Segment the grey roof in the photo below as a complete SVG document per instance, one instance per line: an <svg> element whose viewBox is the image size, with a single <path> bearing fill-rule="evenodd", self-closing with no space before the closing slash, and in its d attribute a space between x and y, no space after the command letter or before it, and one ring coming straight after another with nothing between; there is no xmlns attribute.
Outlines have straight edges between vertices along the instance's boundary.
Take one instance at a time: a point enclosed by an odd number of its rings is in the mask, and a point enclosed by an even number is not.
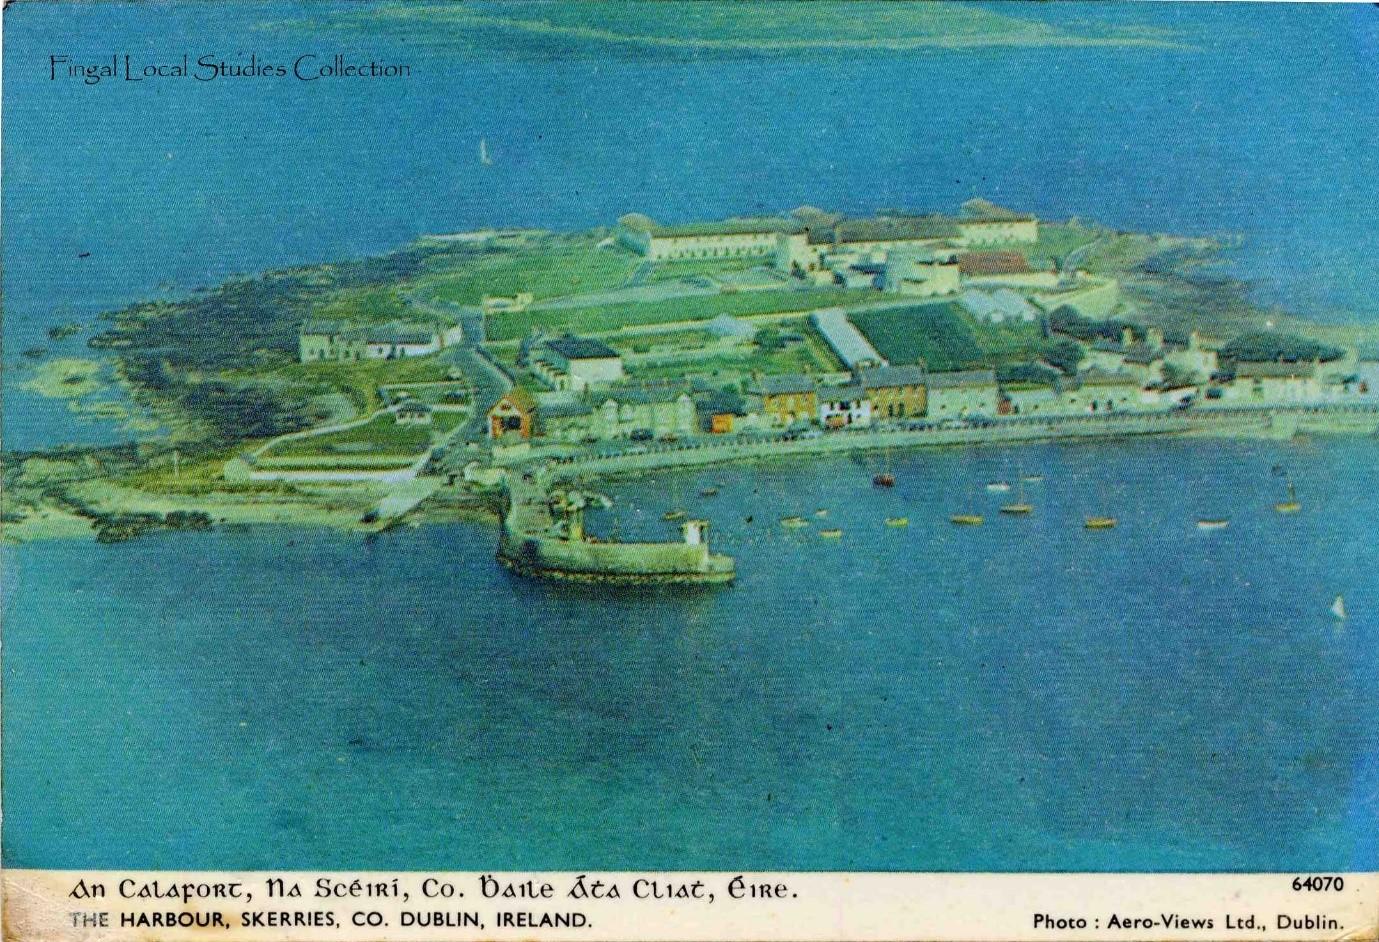
<svg viewBox="0 0 1379 942"><path fill-rule="evenodd" d="M615 358L620 355L605 343L594 339L567 336L543 341L543 345L570 360Z"/></svg>
<svg viewBox="0 0 1379 942"><path fill-rule="evenodd" d="M858 372L858 378L863 388L872 389L906 386L925 385L926 371L918 365L894 365L863 369Z"/></svg>
<svg viewBox="0 0 1379 942"><path fill-rule="evenodd" d="M570 418L590 414L593 410L588 403L581 400L565 400L539 404L539 414L544 418Z"/></svg>
<svg viewBox="0 0 1379 942"><path fill-rule="evenodd" d="M305 321L301 326L300 331L301 335L338 335L344 333L350 329L351 325L344 321L332 320L322 320L314 319Z"/></svg>
<svg viewBox="0 0 1379 942"><path fill-rule="evenodd" d="M865 399L866 395L862 386L857 384L843 386L831 387L820 387L819 392L819 400L826 402L834 402Z"/></svg>
<svg viewBox="0 0 1379 942"><path fill-rule="evenodd" d="M1303 361L1236 361L1235 370L1236 378L1271 378L1310 377L1316 373L1317 363L1313 359Z"/></svg>
<svg viewBox="0 0 1379 942"><path fill-rule="evenodd" d="M898 215L866 219L850 219L841 221L831 227L812 228L809 232L809 243L816 244L925 240L949 238L959 235L959 229L953 221L944 217L928 215L902 216Z"/></svg>
<svg viewBox="0 0 1379 942"><path fill-rule="evenodd" d="M648 404L674 402L682 396L688 395L688 389L682 386L653 386L649 387L632 387L612 390L597 397L595 401L600 405L610 400L620 404Z"/></svg>
<svg viewBox="0 0 1379 942"><path fill-rule="evenodd" d="M813 312L809 319L832 350L846 366L851 367L864 362L885 363L885 359L870 342L848 319L844 311L840 309L826 309Z"/></svg>
<svg viewBox="0 0 1379 942"><path fill-rule="evenodd" d="M974 370L954 371L938 373L929 373L925 382L929 389L943 388L991 386L997 385L995 371L990 369Z"/></svg>
<svg viewBox="0 0 1379 942"><path fill-rule="evenodd" d="M647 232L656 237L695 237L721 235L743 235L799 232L802 226L793 220L776 217L737 217L722 220L663 225L650 218L640 214L628 214L619 220L628 229Z"/></svg>
<svg viewBox="0 0 1379 942"><path fill-rule="evenodd" d="M754 392L765 395L777 395L813 392L817 388L813 377L801 374L777 374L760 377L753 385Z"/></svg>
<svg viewBox="0 0 1379 942"><path fill-rule="evenodd" d="M745 398L736 392L713 390L696 397L696 409L703 413L730 413L736 415L743 415L746 411Z"/></svg>
<svg viewBox="0 0 1379 942"><path fill-rule="evenodd" d="M381 343L425 345L435 342L435 334L427 329L414 326L394 323L379 325L370 325L364 328L366 342Z"/></svg>
<svg viewBox="0 0 1379 942"><path fill-rule="evenodd" d="M1016 212L981 198L975 198L965 202L962 206L962 210L965 222L995 222L1028 221L1033 220L1035 216Z"/></svg>

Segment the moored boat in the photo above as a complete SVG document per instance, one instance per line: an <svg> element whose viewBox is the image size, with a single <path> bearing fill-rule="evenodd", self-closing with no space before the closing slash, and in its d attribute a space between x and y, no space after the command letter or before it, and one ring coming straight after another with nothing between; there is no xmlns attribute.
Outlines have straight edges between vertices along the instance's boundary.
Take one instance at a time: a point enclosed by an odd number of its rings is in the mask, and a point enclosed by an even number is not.
<svg viewBox="0 0 1379 942"><path fill-rule="evenodd" d="M1117 524L1117 518L1109 516L1087 516L1084 522L1084 528L1090 530L1101 530L1114 528Z"/></svg>
<svg viewBox="0 0 1379 942"><path fill-rule="evenodd" d="M803 517L796 515L786 516L781 518L781 525L788 528L799 528L808 526L808 521Z"/></svg>
<svg viewBox="0 0 1379 942"><path fill-rule="evenodd" d="M1297 500L1296 493L1293 483L1289 481L1287 489L1287 499L1279 502L1274 505L1276 512L1283 514L1296 513L1301 510L1301 503Z"/></svg>
<svg viewBox="0 0 1379 942"><path fill-rule="evenodd" d="M974 526L983 524L985 518L981 515L975 514L954 514L950 516L950 522L956 525Z"/></svg>
<svg viewBox="0 0 1379 942"><path fill-rule="evenodd" d="M836 539L841 538L843 531L839 528L820 529L819 534L821 538L830 539Z"/></svg>
<svg viewBox="0 0 1379 942"><path fill-rule="evenodd" d="M874 486L881 487L894 487L896 482L894 475L889 472L882 472L875 475L872 480Z"/></svg>
<svg viewBox="0 0 1379 942"><path fill-rule="evenodd" d="M1033 506L1025 501L1023 483L1022 479L1019 489L1018 495L1016 501L1012 503L1004 505L1000 508L1000 513L1008 515L1027 515L1033 512Z"/></svg>
<svg viewBox="0 0 1379 942"><path fill-rule="evenodd" d="M687 516L687 511L680 509L673 509L663 513L662 518L667 521L676 521L685 519Z"/></svg>
<svg viewBox="0 0 1379 942"><path fill-rule="evenodd" d="M885 525L892 527L905 527L909 525L909 521L908 517L890 517L885 520Z"/></svg>
<svg viewBox="0 0 1379 942"><path fill-rule="evenodd" d="M1010 491L1011 487L1008 483L1001 481L994 481L986 484L986 490L995 493L1004 493Z"/></svg>
<svg viewBox="0 0 1379 942"><path fill-rule="evenodd" d="M1229 520L1224 518L1202 518L1197 521L1197 527L1201 530L1207 531L1224 529L1229 526Z"/></svg>

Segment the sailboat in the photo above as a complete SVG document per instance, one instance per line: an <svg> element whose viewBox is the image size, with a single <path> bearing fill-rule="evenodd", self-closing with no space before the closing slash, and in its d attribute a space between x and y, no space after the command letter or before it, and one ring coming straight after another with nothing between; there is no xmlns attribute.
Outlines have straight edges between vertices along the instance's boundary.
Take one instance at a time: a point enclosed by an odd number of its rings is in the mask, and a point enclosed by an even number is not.
<svg viewBox="0 0 1379 942"><path fill-rule="evenodd" d="M487 146L485 138L481 138L479 146L479 160L482 165L492 165L493 161L488 152Z"/></svg>
<svg viewBox="0 0 1379 942"><path fill-rule="evenodd" d="M1347 615L1342 595L1338 595L1334 601L1330 608L1331 613L1339 620L1345 620Z"/></svg>
<svg viewBox="0 0 1379 942"><path fill-rule="evenodd" d="M961 511L951 514L949 519L952 524L966 526L980 526L984 521L983 515L972 510L967 511Z"/></svg>
<svg viewBox="0 0 1379 942"><path fill-rule="evenodd" d="M1084 528L1088 530L1107 530L1116 527L1118 522L1117 517L1107 514L1089 515L1084 518ZM1100 489L1102 493L1101 500L1102 505L1106 504L1105 489L1105 482L1101 483Z"/></svg>
<svg viewBox="0 0 1379 942"><path fill-rule="evenodd" d="M1016 502L1001 506L1000 511L1002 514L1013 515L1027 515L1033 512L1033 506L1025 501L1023 479L1021 479L1018 489Z"/></svg>
<svg viewBox="0 0 1379 942"><path fill-rule="evenodd" d="M896 482L895 476L891 470L890 456L889 447L885 451L886 469L875 475L872 480L874 486L881 487L894 487Z"/></svg>
<svg viewBox="0 0 1379 942"><path fill-rule="evenodd" d="M1274 508L1277 512L1282 514L1295 513L1301 511L1301 504L1297 499L1294 485L1290 479L1287 486L1287 499L1275 504Z"/></svg>

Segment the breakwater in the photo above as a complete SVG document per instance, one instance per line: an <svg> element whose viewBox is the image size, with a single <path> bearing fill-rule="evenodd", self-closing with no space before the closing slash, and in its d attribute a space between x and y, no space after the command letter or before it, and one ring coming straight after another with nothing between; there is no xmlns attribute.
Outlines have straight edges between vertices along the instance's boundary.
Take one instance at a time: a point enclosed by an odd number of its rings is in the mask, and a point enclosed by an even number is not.
<svg viewBox="0 0 1379 942"><path fill-rule="evenodd" d="M599 542L583 533L583 495L555 495L528 473L510 473L497 553L498 561L519 575L565 581L640 585L661 584L687 585L728 583L736 577L733 558L710 552L704 521L685 521L683 542Z"/></svg>

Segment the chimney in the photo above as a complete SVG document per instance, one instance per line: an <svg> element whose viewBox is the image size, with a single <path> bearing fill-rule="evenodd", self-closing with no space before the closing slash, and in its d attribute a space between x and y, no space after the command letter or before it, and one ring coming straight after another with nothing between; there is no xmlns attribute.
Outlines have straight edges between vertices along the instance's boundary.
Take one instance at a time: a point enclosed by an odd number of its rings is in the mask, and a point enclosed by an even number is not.
<svg viewBox="0 0 1379 942"><path fill-rule="evenodd" d="M1188 342L1188 349L1195 351L1200 349L1200 332L1194 329L1189 333Z"/></svg>
<svg viewBox="0 0 1379 942"><path fill-rule="evenodd" d="M1146 337L1147 343L1149 347L1155 350L1163 349L1164 343L1164 338L1163 331L1156 327L1152 327L1147 330Z"/></svg>
<svg viewBox="0 0 1379 942"><path fill-rule="evenodd" d="M1129 326L1124 326L1121 333L1121 343L1123 347L1129 347L1133 345L1134 341L1134 334L1133 329Z"/></svg>

